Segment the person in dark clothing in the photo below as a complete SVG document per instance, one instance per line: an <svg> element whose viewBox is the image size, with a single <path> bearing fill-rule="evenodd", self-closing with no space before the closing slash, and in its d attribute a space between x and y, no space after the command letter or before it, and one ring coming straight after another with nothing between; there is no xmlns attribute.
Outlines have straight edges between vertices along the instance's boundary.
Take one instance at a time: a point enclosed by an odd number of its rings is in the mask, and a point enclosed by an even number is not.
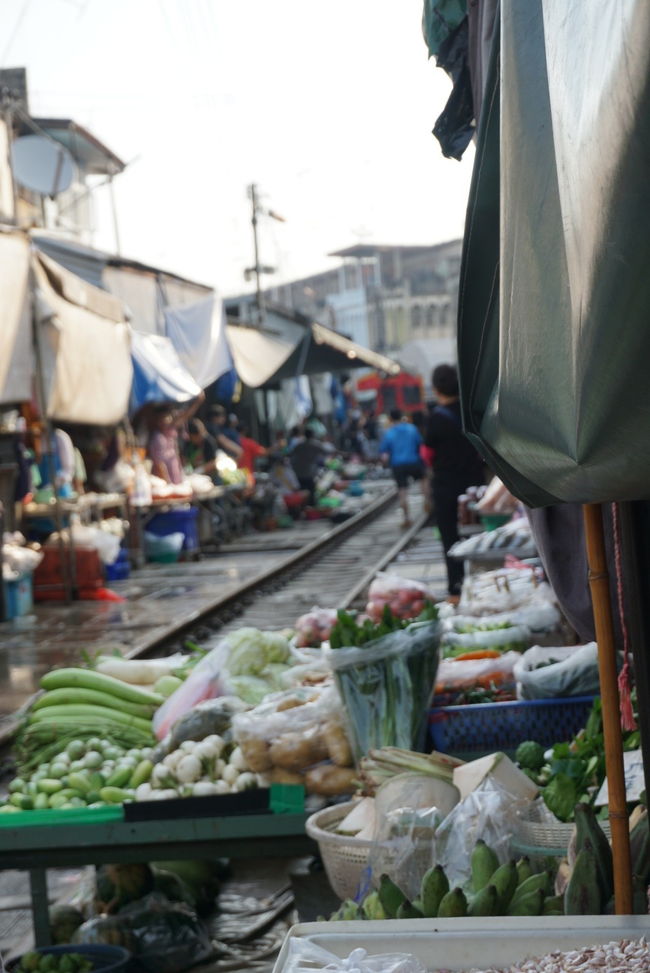
<svg viewBox="0 0 650 973"><path fill-rule="evenodd" d="M309 491L309 501L312 506L315 501L315 483L319 468L326 455L331 451L326 444L315 438L313 431L307 427L304 432L304 436L296 442L289 454L290 461L301 489Z"/></svg>
<svg viewBox="0 0 650 973"><path fill-rule="evenodd" d="M425 438L425 445L433 450L433 485L432 490L435 515L445 554L448 579L448 590L451 598L457 600L461 590L464 573L464 562L448 557L448 551L459 538L458 530L457 499L470 486L481 484L486 480L483 461L463 432L459 398L458 378L456 368L450 364L438 365L433 371L432 383L437 402L429 417Z"/></svg>

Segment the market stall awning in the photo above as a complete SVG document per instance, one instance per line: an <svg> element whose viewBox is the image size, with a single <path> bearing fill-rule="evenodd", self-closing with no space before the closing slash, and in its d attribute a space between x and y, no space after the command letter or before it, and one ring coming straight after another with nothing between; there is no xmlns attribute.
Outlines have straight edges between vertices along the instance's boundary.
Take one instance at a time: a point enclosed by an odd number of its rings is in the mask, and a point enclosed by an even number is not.
<svg viewBox="0 0 650 973"><path fill-rule="evenodd" d="M29 400L32 394L33 361L30 312L28 295L30 254L29 242L24 234L8 232L0 232L0 291L2 298L0 305L0 404L18 403Z"/></svg>
<svg viewBox="0 0 650 973"><path fill-rule="evenodd" d="M650 399L648 392L650 277L648 146L650 139L650 4L645 0L622 0L605 4L568 4L560 0L501 0L501 18L484 99L466 229L459 303L459 361L464 422L466 429L512 492L534 507L560 501L591 502L645 498L650 492Z"/></svg>
<svg viewBox="0 0 650 973"><path fill-rule="evenodd" d="M187 402L199 395L201 389L181 362L172 342L166 337L133 331L132 335L131 350L133 365L133 379L129 407L132 415L145 404L168 402L177 403Z"/></svg>
<svg viewBox="0 0 650 973"><path fill-rule="evenodd" d="M335 331L320 324L314 322L311 326L312 337L316 345L345 356L349 367L353 368L360 367L369 367L388 374L397 374L400 370L399 364L386 356L361 346Z"/></svg>
<svg viewBox="0 0 650 973"><path fill-rule="evenodd" d="M125 321L121 303L110 295L80 279L43 254L35 251L32 262L36 287L37 315L40 328L46 413L51 419L83 424L110 425L116 423L126 414L132 378L129 327Z"/></svg>
<svg viewBox="0 0 650 973"><path fill-rule="evenodd" d="M273 380L279 371L295 350L297 342L288 340L269 334L254 327L228 324L226 328L227 338L237 375L244 384L251 388L259 388Z"/></svg>
<svg viewBox="0 0 650 973"><path fill-rule="evenodd" d="M208 298L186 306L167 308L164 312L166 334L172 343L182 363L199 386L203 389L234 367L226 335L226 320L222 299L211 294Z"/></svg>

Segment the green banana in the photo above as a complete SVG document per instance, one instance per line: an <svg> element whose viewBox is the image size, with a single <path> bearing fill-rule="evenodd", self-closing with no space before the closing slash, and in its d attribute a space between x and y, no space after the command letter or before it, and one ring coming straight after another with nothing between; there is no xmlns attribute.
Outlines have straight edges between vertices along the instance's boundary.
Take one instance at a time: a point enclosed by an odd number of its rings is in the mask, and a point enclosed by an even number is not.
<svg viewBox="0 0 650 973"><path fill-rule="evenodd" d="M398 907L396 919L403 919L424 918L423 914L409 901L405 899L403 903Z"/></svg>
<svg viewBox="0 0 650 973"><path fill-rule="evenodd" d="M578 855L586 846L589 841L594 854L597 872L598 887L600 891L600 907L602 908L612 895L613 891L613 863L611 846L597 820L592 806L583 802L576 805L575 810L576 838L576 851Z"/></svg>
<svg viewBox="0 0 650 973"><path fill-rule="evenodd" d="M507 910L507 916L536 916L541 915L544 901L544 891L539 888L525 895L521 896L517 901L513 900Z"/></svg>
<svg viewBox="0 0 650 973"><path fill-rule="evenodd" d="M645 809L637 816L637 820L630 833L630 852L633 872L647 883L650 876L650 830L647 811Z"/></svg>
<svg viewBox="0 0 650 973"><path fill-rule="evenodd" d="M639 876L635 874L632 876L633 898L632 914L637 915L648 915L648 899L647 886L644 880Z"/></svg>
<svg viewBox="0 0 650 973"><path fill-rule="evenodd" d="M553 889L553 882L551 872L545 871L533 875L517 886L514 893L511 901L511 905L524 896L539 889L543 891L545 895L550 895Z"/></svg>
<svg viewBox="0 0 650 973"><path fill-rule="evenodd" d="M530 859L527 855L517 860L518 886L534 874Z"/></svg>
<svg viewBox="0 0 650 973"><path fill-rule="evenodd" d="M471 886L474 892L480 892L490 881L491 877L499 866L499 862L495 852L480 838L476 843L471 855L470 863L471 869Z"/></svg>
<svg viewBox="0 0 650 973"><path fill-rule="evenodd" d="M361 909L366 919L371 920L386 919L387 915L382 905L377 891L373 891L365 897L361 905Z"/></svg>
<svg viewBox="0 0 650 973"><path fill-rule="evenodd" d="M445 894L440 903L438 914L438 918L463 917L467 915L468 904L464 892L460 887L456 887Z"/></svg>
<svg viewBox="0 0 650 973"><path fill-rule="evenodd" d="M497 916L499 909L499 895L495 886L490 884L484 888L470 899L467 910L467 915L471 917L484 916Z"/></svg>
<svg viewBox="0 0 650 973"><path fill-rule="evenodd" d="M596 915L601 913L601 895L598 883L598 870L595 855L589 840L585 838L584 847L578 853L569 882L565 891L564 904L564 911L566 915Z"/></svg>
<svg viewBox="0 0 650 973"><path fill-rule="evenodd" d="M490 884L495 886L499 895L500 907L504 915L517 887L517 869L515 861L512 860L498 867L490 879Z"/></svg>
<svg viewBox="0 0 650 973"><path fill-rule="evenodd" d="M434 918L438 916L439 907L443 897L449 892L449 882L442 866L438 864L426 872L422 879L421 885L420 896L424 916L428 918Z"/></svg>
<svg viewBox="0 0 650 973"><path fill-rule="evenodd" d="M542 914L547 915L552 915L557 913L564 914L564 895L555 895L553 896L547 896L544 901Z"/></svg>
<svg viewBox="0 0 650 973"><path fill-rule="evenodd" d="M421 898L417 898L413 900L413 906L424 916L423 904Z"/></svg>
<svg viewBox="0 0 650 973"><path fill-rule="evenodd" d="M399 908L406 899L406 897L399 887L393 882L387 874L382 874L380 878L380 883L378 891L378 895L383 908L389 918L396 918L397 914Z"/></svg>

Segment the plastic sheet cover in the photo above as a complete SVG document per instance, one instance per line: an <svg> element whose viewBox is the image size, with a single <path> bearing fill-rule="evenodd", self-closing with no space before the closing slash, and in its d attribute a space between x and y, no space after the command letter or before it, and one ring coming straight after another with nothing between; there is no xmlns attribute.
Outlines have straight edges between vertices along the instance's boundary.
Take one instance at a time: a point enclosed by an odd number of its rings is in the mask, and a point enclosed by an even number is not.
<svg viewBox="0 0 650 973"><path fill-rule="evenodd" d="M199 395L201 389L183 365L170 339L162 336L133 332L132 337L133 380L130 401L130 410L132 414L147 403L180 402L187 402Z"/></svg>
<svg viewBox="0 0 650 973"><path fill-rule="evenodd" d="M459 309L459 359L465 428L513 493L533 507L558 501L592 502L645 498L650 492L650 399L648 392L650 273L648 146L650 139L650 4L645 0L610 0L606 3L571 3L561 0L502 0L500 54L495 43L484 100L466 230Z"/></svg>
<svg viewBox="0 0 650 973"><path fill-rule="evenodd" d="M29 260L29 242L23 234L13 233L0 233L0 291L2 295L0 306L0 404L16 403L29 400L32 394L33 359L28 292Z"/></svg>
<svg viewBox="0 0 650 973"><path fill-rule="evenodd" d="M117 299L77 277L43 254L35 253L33 262L36 290L36 308L40 328L47 413L51 419L87 424L108 425L116 423L126 414L132 378L130 350L130 330L123 317L122 305Z"/></svg>
<svg viewBox="0 0 650 973"><path fill-rule="evenodd" d="M232 369L233 363L226 337L226 320L222 299L212 296L195 303L181 307L166 309L164 313L167 336L171 341L182 363L199 386L205 388L221 376Z"/></svg>

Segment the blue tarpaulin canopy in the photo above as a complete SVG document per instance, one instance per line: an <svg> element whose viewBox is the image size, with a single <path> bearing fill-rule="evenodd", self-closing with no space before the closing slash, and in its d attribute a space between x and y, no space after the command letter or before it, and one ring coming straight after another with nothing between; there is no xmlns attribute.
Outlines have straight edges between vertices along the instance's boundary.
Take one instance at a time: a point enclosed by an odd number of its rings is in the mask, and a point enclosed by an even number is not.
<svg viewBox="0 0 650 973"><path fill-rule="evenodd" d="M187 402L199 395L201 390L199 386L181 363L176 351L168 338L156 335L133 332L132 337L133 382L130 401L130 411L132 415L145 404L167 402Z"/></svg>

